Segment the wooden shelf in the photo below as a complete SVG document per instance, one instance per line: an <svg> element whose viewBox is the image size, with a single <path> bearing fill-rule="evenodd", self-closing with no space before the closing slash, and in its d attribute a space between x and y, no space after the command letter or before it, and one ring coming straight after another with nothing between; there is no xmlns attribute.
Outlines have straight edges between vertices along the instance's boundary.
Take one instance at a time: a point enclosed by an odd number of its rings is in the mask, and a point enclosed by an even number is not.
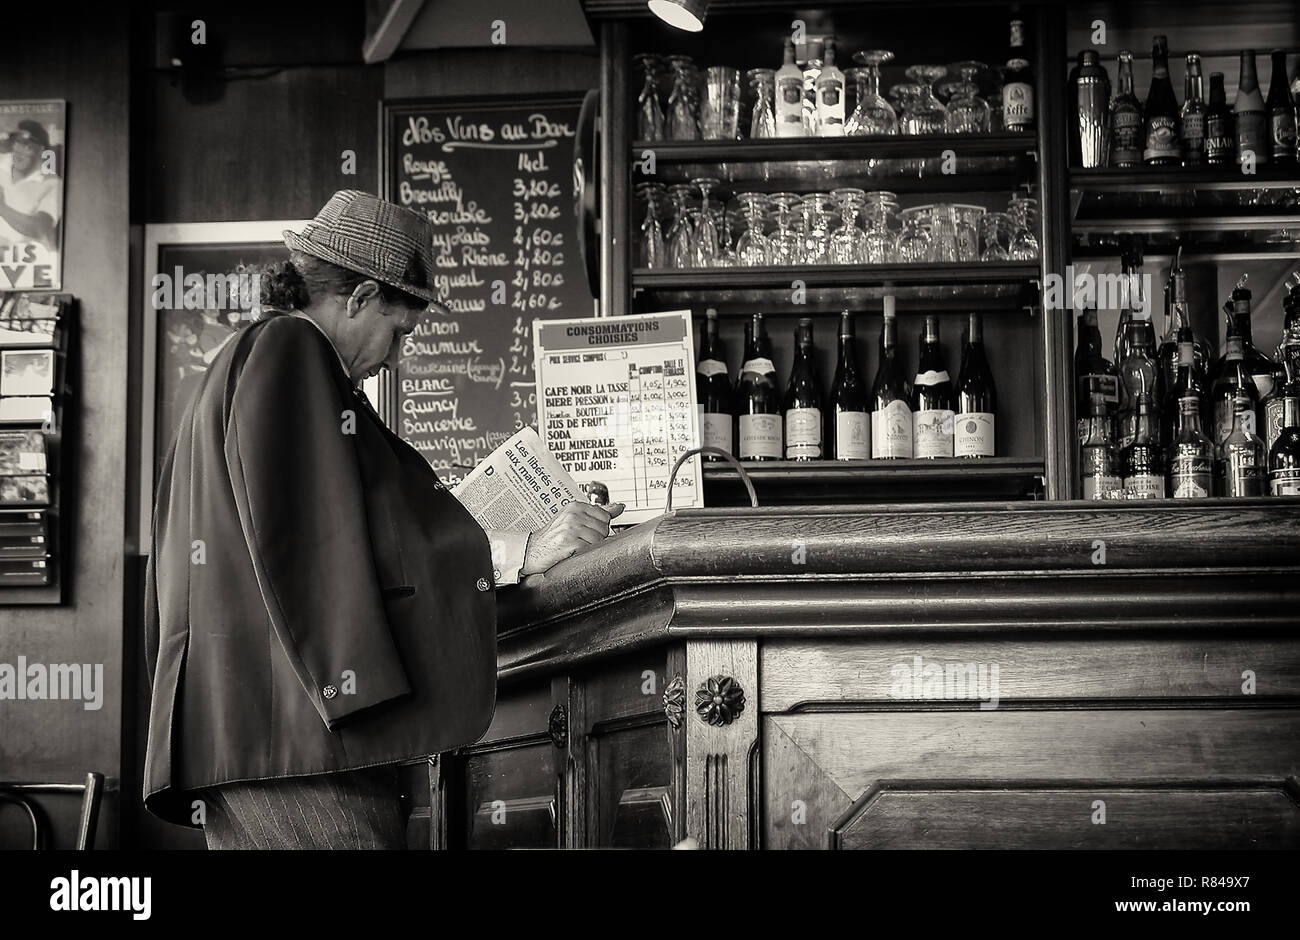
<svg viewBox="0 0 1300 940"><path fill-rule="evenodd" d="M880 135L835 138L807 137L743 140L666 141L660 142L633 141L631 151L635 167L643 151L652 150L658 165L687 163L803 161L940 158L944 151L952 151L957 158L981 156L1012 156L1037 152L1038 140L1035 133L1000 132L985 134L900 135Z"/></svg>
<svg viewBox="0 0 1300 940"><path fill-rule="evenodd" d="M1238 166L1193 168L1107 168L1070 170L1069 189L1081 191L1126 193L1135 191L1181 193L1198 191L1207 192L1223 192L1236 190L1281 189L1300 187L1300 168L1265 165L1258 168L1256 174L1243 174Z"/></svg>
<svg viewBox="0 0 1300 940"><path fill-rule="evenodd" d="M1041 497L1045 467L1042 458L996 457L976 459L959 458L845 461L746 461L742 464L756 490L760 505L818 502L912 502L930 500L973 500L997 498L1028 499ZM747 505L747 497L737 472L727 464L705 461L702 474L708 505Z"/></svg>

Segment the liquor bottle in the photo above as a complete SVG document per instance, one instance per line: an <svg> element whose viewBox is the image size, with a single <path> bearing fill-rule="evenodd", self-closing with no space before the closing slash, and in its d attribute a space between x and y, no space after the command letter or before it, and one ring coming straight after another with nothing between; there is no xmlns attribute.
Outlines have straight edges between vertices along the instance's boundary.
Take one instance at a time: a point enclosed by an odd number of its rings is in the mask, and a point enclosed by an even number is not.
<svg viewBox="0 0 1300 940"><path fill-rule="evenodd" d="M1123 489L1123 484L1119 466L1119 456L1111 435L1106 403L1098 396L1093 396L1089 406L1090 415L1085 436L1080 448L1080 459L1082 491L1084 500L1100 500L1121 498Z"/></svg>
<svg viewBox="0 0 1300 940"><path fill-rule="evenodd" d="M1157 424L1151 394L1143 393L1138 397L1135 435L1132 442L1121 451L1120 462L1125 497L1129 499L1141 499L1164 498L1166 484Z"/></svg>
<svg viewBox="0 0 1300 940"><path fill-rule="evenodd" d="M1210 77L1210 98L1205 120L1205 160L1208 165L1217 166L1225 166L1234 163L1236 141L1235 116L1227 104L1224 83L1224 75L1220 72L1211 72Z"/></svg>
<svg viewBox="0 0 1300 940"><path fill-rule="evenodd" d="M1268 164L1271 153L1270 135L1268 128L1268 116L1256 73L1256 60L1254 50L1244 50L1241 54L1240 76L1234 110L1236 129L1236 160L1239 165L1245 162L1248 154L1252 154L1256 166Z"/></svg>
<svg viewBox="0 0 1300 940"><path fill-rule="evenodd" d="M1283 430L1269 452L1268 463L1269 485L1272 496L1300 496L1300 397L1286 397L1284 407Z"/></svg>
<svg viewBox="0 0 1300 940"><path fill-rule="evenodd" d="M1171 445L1175 436L1181 400L1194 398L1198 403L1200 421L1203 428L1208 422L1207 399L1204 388L1195 368L1195 347L1192 328L1189 324L1184 324L1178 330L1177 369L1174 381L1163 399L1160 413L1161 443L1167 450Z"/></svg>
<svg viewBox="0 0 1300 940"><path fill-rule="evenodd" d="M1003 120L1006 131L1032 131L1035 127L1035 109L1033 79L1026 49L1024 20L1014 19L1010 25L1010 47L1003 87Z"/></svg>
<svg viewBox="0 0 1300 940"><path fill-rule="evenodd" d="M996 388L982 342L982 326L980 314L972 312L970 316L961 370L956 388L957 406L954 421L953 452L955 457L994 457L996 450Z"/></svg>
<svg viewBox="0 0 1300 940"><path fill-rule="evenodd" d="M843 73L835 64L835 41L828 39L825 44L824 62L816 81L817 109L817 136L828 137L845 136L845 78Z"/></svg>
<svg viewBox="0 0 1300 940"><path fill-rule="evenodd" d="M1276 50L1271 53L1272 61L1272 71L1266 107L1268 112L1271 137L1271 160L1275 163L1292 164L1296 163L1297 123L1295 105L1287 82L1286 51Z"/></svg>
<svg viewBox="0 0 1300 940"><path fill-rule="evenodd" d="M888 294L884 299L884 318L881 331L879 364L872 388L871 445L873 459L913 458L913 422L909 398L910 394L897 354L897 325L895 313L895 298Z"/></svg>
<svg viewBox="0 0 1300 940"><path fill-rule="evenodd" d="M804 98L802 103L804 130L804 136L818 136L817 82L823 65L823 39L810 40L807 47L808 57L802 68L802 74Z"/></svg>
<svg viewBox="0 0 1300 940"><path fill-rule="evenodd" d="M1258 409L1259 397L1255 384L1243 361L1243 343L1235 318L1230 317L1228 321L1226 347L1226 352L1218 364L1210 388L1210 397L1213 420L1212 438L1217 452L1232 432L1235 402L1238 390L1243 390L1251 402L1252 413Z"/></svg>
<svg viewBox="0 0 1300 940"><path fill-rule="evenodd" d="M1141 104L1134 93L1133 62L1133 53L1126 50L1119 52L1119 68L1118 91L1111 110L1111 165L1117 167L1135 167L1140 164L1142 157L1143 114Z"/></svg>
<svg viewBox="0 0 1300 940"><path fill-rule="evenodd" d="M858 369L852 315L846 310L841 313L839 336L839 352L830 395L830 404L835 420L826 422L829 441L828 454L836 460L852 460L869 459L871 454L870 415L867 389Z"/></svg>
<svg viewBox="0 0 1300 940"><path fill-rule="evenodd" d="M1233 428L1218 452L1216 463L1216 494L1225 497L1248 497L1265 495L1267 470L1263 442L1255 432L1255 412L1253 404L1244 390L1239 388L1232 401L1233 415Z"/></svg>
<svg viewBox="0 0 1300 940"><path fill-rule="evenodd" d="M786 40L783 52L783 63L775 76L775 112L777 137L800 137L805 135L803 112L803 72L795 62L795 49L792 40Z"/></svg>
<svg viewBox="0 0 1300 940"><path fill-rule="evenodd" d="M1199 166L1205 163L1205 122L1207 107L1203 97L1203 84L1201 60L1198 53L1190 53L1186 55L1185 93L1180 118L1180 134L1182 142L1183 166Z"/></svg>
<svg viewBox="0 0 1300 940"><path fill-rule="evenodd" d="M1077 329L1077 343L1074 360L1074 371L1076 379L1076 419L1078 439L1081 445L1087 435L1091 412L1091 401L1094 396L1100 397L1105 404L1107 420L1113 423L1120 399L1118 374L1113 364L1103 356L1096 308L1092 306L1086 306L1078 316Z"/></svg>
<svg viewBox="0 0 1300 940"><path fill-rule="evenodd" d="M1278 358L1281 363L1280 375L1275 375L1273 387L1269 395L1260 402L1263 415L1266 453L1270 451L1283 429L1285 397L1300 397L1300 284L1293 288L1295 297L1289 296L1284 299L1286 314Z"/></svg>
<svg viewBox="0 0 1300 940"><path fill-rule="evenodd" d="M1136 310L1128 325L1128 355L1120 364L1119 446L1122 450L1131 444L1136 434L1137 404L1140 395L1155 396L1157 389L1157 382L1155 361L1154 332L1151 322L1144 312Z"/></svg>
<svg viewBox="0 0 1300 940"><path fill-rule="evenodd" d="M1176 311L1175 295L1176 291L1176 266L1164 287L1165 301L1165 331L1156 355L1156 403L1163 404L1176 380L1179 356L1178 351L1178 333L1182 320L1181 311ZM1185 276L1182 287L1185 291Z"/></svg>
<svg viewBox="0 0 1300 940"><path fill-rule="evenodd" d="M785 423L785 457L791 460L815 460L823 457L822 397L816 370L812 319L802 318L795 331L795 352L790 378L782 405Z"/></svg>
<svg viewBox="0 0 1300 940"><path fill-rule="evenodd" d="M699 409L701 445L717 447L734 456L732 388L729 380L724 347L718 335L719 324L717 311L711 308L706 311L706 318L696 367L697 389ZM705 453L704 460L720 460L716 455Z"/></svg>
<svg viewBox="0 0 1300 940"><path fill-rule="evenodd" d="M944 364L937 317L927 315L920 339L917 375L913 381L911 404L913 414L914 456L918 458L953 457L953 445L954 400L952 382Z"/></svg>
<svg viewBox="0 0 1300 940"><path fill-rule="evenodd" d="M770 339L766 335L762 313L755 313L751 321L751 334L748 339L737 391L739 454L741 460L779 460L783 454L782 420L778 396L777 377L771 355Z"/></svg>
<svg viewBox="0 0 1300 940"><path fill-rule="evenodd" d="M1169 75L1166 36L1156 35L1153 42L1153 75L1145 107L1143 162L1152 166L1175 166L1181 163L1182 156L1179 135L1179 110Z"/></svg>
<svg viewBox="0 0 1300 940"><path fill-rule="evenodd" d="M1167 459L1168 492L1171 498L1180 499L1209 497L1212 491L1212 462L1213 444L1201 430L1200 405L1196 398L1189 396L1179 400L1179 414L1174 437Z"/></svg>
<svg viewBox="0 0 1300 940"><path fill-rule="evenodd" d="M1276 372L1276 365L1271 358L1257 349L1252 342L1251 305L1252 292L1245 287L1246 275L1242 275L1231 295L1232 307L1232 316L1242 340L1243 360L1247 371L1254 381L1260 402L1272 391ZM1263 427L1262 412L1257 414L1258 426Z"/></svg>

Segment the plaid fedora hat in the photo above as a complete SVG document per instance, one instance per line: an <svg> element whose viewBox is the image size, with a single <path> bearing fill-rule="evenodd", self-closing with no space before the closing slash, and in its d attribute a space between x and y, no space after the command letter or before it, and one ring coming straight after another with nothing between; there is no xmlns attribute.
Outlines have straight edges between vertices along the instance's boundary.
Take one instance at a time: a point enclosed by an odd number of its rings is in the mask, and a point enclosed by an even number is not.
<svg viewBox="0 0 1300 940"><path fill-rule="evenodd" d="M282 233L286 246L367 276L429 302L436 302L436 293L430 286L433 274L431 222L420 214L362 191L344 190L335 193L299 234L287 229Z"/></svg>

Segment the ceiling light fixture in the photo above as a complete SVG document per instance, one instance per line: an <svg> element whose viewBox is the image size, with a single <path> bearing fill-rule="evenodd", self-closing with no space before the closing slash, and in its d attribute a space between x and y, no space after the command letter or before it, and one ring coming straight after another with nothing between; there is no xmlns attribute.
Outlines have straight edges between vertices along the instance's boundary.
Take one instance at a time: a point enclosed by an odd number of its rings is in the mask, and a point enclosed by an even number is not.
<svg viewBox="0 0 1300 940"><path fill-rule="evenodd" d="M651 12L669 25L690 32L702 31L708 8L708 0L648 0L648 6Z"/></svg>

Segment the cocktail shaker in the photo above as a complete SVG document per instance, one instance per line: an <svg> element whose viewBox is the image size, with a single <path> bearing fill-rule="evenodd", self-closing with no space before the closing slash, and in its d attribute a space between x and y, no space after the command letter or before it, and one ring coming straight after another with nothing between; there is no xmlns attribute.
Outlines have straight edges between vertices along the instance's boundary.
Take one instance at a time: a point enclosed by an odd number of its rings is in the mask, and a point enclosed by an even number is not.
<svg viewBox="0 0 1300 940"><path fill-rule="evenodd" d="M1110 124L1109 116L1110 84L1108 75L1095 51L1085 50L1078 54L1078 74L1075 84L1077 103L1077 123L1082 168L1100 168L1108 165Z"/></svg>

